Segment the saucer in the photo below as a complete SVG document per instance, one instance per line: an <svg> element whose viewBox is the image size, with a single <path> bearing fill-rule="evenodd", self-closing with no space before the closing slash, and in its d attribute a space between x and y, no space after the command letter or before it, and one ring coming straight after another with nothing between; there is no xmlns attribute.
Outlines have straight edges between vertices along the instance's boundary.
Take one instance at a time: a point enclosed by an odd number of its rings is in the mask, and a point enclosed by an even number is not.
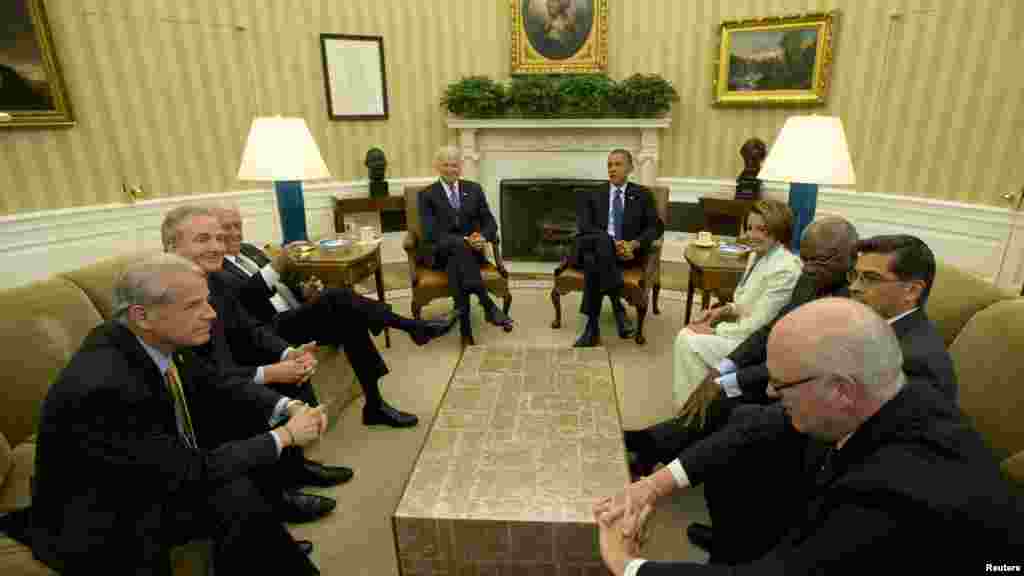
<svg viewBox="0 0 1024 576"><path fill-rule="evenodd" d="M708 247L712 247L716 245L715 241L711 240L712 241L702 242L698 240L697 240L692 243L698 247L706 248Z"/></svg>

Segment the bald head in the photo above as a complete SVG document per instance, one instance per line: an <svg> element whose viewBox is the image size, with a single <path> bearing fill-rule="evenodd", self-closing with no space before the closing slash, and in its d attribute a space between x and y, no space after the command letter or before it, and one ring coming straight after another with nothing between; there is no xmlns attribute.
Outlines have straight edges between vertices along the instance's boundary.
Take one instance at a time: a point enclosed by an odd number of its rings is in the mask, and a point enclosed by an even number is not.
<svg viewBox="0 0 1024 576"><path fill-rule="evenodd" d="M839 374L851 379L861 386L868 395L884 400L894 395L902 383L902 355L899 342L889 324L869 307L847 298L824 298L801 306L780 320L771 332L768 345L768 361L770 370L774 360L788 362L802 374Z"/></svg>
<svg viewBox="0 0 1024 576"><path fill-rule="evenodd" d="M857 231L851 223L842 217L832 216L816 220L807 226L801 239L800 256L804 264L803 273L815 280L819 293L827 293L846 283L846 277L854 262L858 237Z"/></svg>

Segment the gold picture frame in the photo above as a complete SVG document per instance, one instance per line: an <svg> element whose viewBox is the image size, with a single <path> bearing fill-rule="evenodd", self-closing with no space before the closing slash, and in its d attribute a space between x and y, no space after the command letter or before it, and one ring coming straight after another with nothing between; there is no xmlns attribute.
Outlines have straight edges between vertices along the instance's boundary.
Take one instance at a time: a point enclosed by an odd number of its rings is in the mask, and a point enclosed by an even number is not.
<svg viewBox="0 0 1024 576"><path fill-rule="evenodd" d="M608 0L510 0L512 11L511 71L512 75L523 74L579 74L605 72L607 68Z"/></svg>
<svg viewBox="0 0 1024 576"><path fill-rule="evenodd" d="M717 106L754 106L825 105L829 89L832 65L834 28L838 11L824 13L812 13L722 22L719 31L719 52L713 67L713 104Z"/></svg>
<svg viewBox="0 0 1024 576"><path fill-rule="evenodd" d="M47 19L43 0L7 0L0 8L0 20L9 23L1 33L5 36L0 42L0 127L46 127L74 125L74 120L65 84L61 75Z"/></svg>

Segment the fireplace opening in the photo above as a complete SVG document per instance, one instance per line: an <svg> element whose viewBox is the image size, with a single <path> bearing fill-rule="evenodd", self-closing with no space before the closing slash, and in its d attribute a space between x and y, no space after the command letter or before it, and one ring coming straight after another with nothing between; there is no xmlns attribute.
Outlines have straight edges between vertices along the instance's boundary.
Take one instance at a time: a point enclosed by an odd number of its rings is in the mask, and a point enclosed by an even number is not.
<svg viewBox="0 0 1024 576"><path fill-rule="evenodd" d="M500 181L500 232L502 239L502 255L507 260L557 262L570 253L576 228L577 209L581 194L607 190L607 180L554 178L556 179L505 179Z"/></svg>

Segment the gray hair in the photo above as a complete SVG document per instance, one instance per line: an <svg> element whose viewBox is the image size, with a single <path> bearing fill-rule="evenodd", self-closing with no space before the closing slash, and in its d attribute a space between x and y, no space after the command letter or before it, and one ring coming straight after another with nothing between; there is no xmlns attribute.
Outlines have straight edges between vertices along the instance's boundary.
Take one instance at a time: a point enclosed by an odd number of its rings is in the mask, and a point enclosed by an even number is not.
<svg viewBox="0 0 1024 576"><path fill-rule="evenodd" d="M631 170L633 167L633 158L632 153L628 150L624 148L617 148L609 152L609 156L615 155L619 155L624 157Z"/></svg>
<svg viewBox="0 0 1024 576"><path fill-rule="evenodd" d="M461 161L461 157L459 150L456 146L446 145L448 146L442 146L435 152L434 159L434 163L435 167L446 161L454 160Z"/></svg>
<svg viewBox="0 0 1024 576"><path fill-rule="evenodd" d="M204 276L202 269L188 259L168 253L154 255L128 265L116 281L113 293L113 318L122 324L127 324L129 308L133 306L148 306L164 304L172 302L174 297L166 282L166 276L177 273L193 273L199 276Z"/></svg>
<svg viewBox="0 0 1024 576"><path fill-rule="evenodd" d="M165 252L172 252L176 246L179 238L181 224L191 218L197 216L206 216L217 218L217 214L209 207L194 205L185 205L173 209L165 215L164 219L161 225L161 236L163 247Z"/></svg>
<svg viewBox="0 0 1024 576"><path fill-rule="evenodd" d="M813 371L845 375L860 384L868 395L883 402L894 396L906 382L902 371L903 357L899 342L891 326L870 308L853 300L834 298L827 298L807 304L810 309L831 303L841 303L846 310L833 314L822 314L812 349L808 354L809 366Z"/></svg>

